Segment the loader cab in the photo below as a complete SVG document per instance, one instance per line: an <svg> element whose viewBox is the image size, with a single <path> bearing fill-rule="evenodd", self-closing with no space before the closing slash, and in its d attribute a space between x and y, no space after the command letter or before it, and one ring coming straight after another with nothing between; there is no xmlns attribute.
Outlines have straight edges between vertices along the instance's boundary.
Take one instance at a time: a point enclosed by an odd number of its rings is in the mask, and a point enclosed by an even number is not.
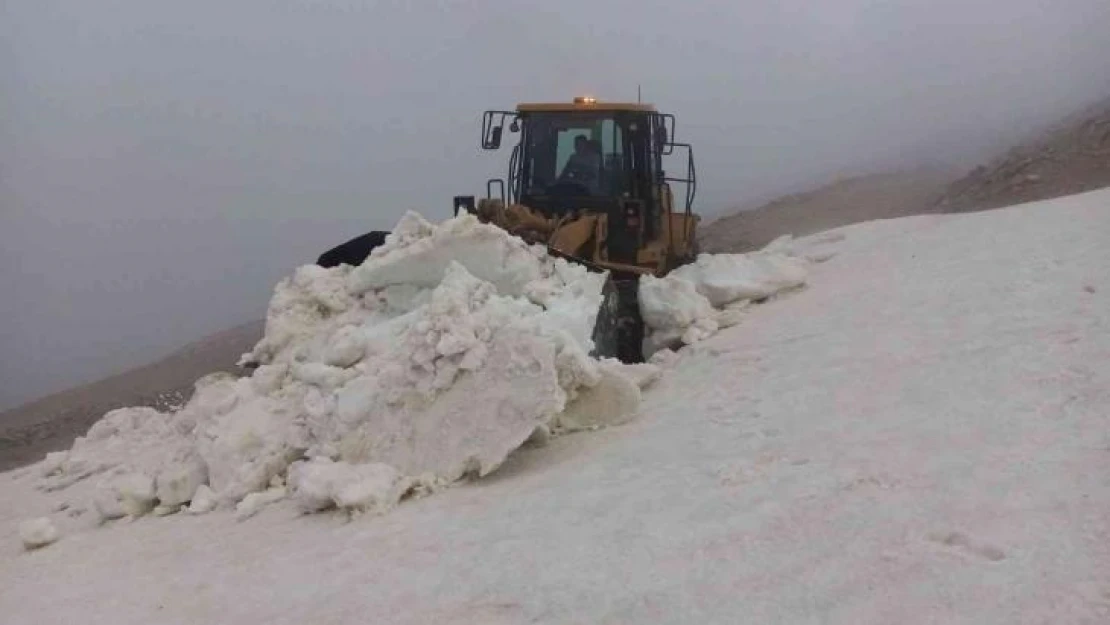
<svg viewBox="0 0 1110 625"><path fill-rule="evenodd" d="M487 197L499 199L506 203L520 203L554 217L580 212L602 212L621 219L643 220L643 236L650 240L661 230L661 222L671 210L691 212L696 183L691 146L674 142L675 116L657 112L651 104L600 102L592 98L579 97L568 103L519 104L514 111L485 111L482 127L482 149L496 150L501 147L507 129L515 137L507 178L495 178L487 181ZM677 147L683 149L686 162L677 164L682 175L670 176L664 168ZM671 182L684 185L684 203L671 207Z"/></svg>
<svg viewBox="0 0 1110 625"><path fill-rule="evenodd" d="M521 136L518 144L520 157L513 163L515 171L510 171L510 190L517 201L550 213L559 214L578 208L586 210L602 208L620 198L638 195L640 183L650 183L656 171L662 171L657 158L646 158L641 169L642 179L638 181L629 166L635 159L631 155L639 150L648 156L644 139L648 138L651 120L647 114L618 111L522 111L520 117ZM638 127L645 130L642 137L637 132Z"/></svg>

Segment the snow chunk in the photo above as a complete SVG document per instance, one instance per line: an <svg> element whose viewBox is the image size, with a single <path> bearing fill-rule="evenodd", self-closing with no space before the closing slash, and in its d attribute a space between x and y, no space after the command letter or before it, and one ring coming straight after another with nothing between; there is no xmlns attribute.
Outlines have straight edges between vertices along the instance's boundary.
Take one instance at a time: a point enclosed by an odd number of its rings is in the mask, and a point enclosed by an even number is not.
<svg viewBox="0 0 1110 625"><path fill-rule="evenodd" d="M19 535L25 549L30 550L38 549L56 542L60 538L60 534L50 519L46 517L41 517L24 521L19 526Z"/></svg>
<svg viewBox="0 0 1110 625"><path fill-rule="evenodd" d="M236 519L241 521L250 518L259 512L265 507L286 498L287 493L284 487L278 486L259 492L252 492L247 495L236 505L235 514Z"/></svg>
<svg viewBox="0 0 1110 625"><path fill-rule="evenodd" d="M330 343L324 360L327 365L343 368L349 367L361 360L365 352L365 346L362 335L354 325L340 327L333 336Z"/></svg>
<svg viewBox="0 0 1110 625"><path fill-rule="evenodd" d="M151 511L155 505L155 482L152 476L142 473L126 473L98 484L93 503L101 522L126 516L135 517L141 516Z"/></svg>
<svg viewBox="0 0 1110 625"><path fill-rule="evenodd" d="M646 327L650 328L655 344L660 347L675 340L691 344L710 336L718 330L715 312L709 300L697 291L694 283L677 276L673 273L663 278L648 275L640 278L639 293L640 310Z"/></svg>
<svg viewBox="0 0 1110 625"><path fill-rule="evenodd" d="M396 504L411 484L410 480L405 479L391 466L380 463L354 465L344 462L334 462L325 458L317 458L307 462L299 462L290 467L290 484L296 504L305 512L315 512L334 507L345 509L377 513L385 512Z"/></svg>
<svg viewBox="0 0 1110 625"><path fill-rule="evenodd" d="M630 421L635 415L639 407L641 398L640 387L637 380L625 374L619 361L607 361L600 367L601 377L597 384L582 391L574 401L569 404L556 420L557 428L566 431L572 431L618 425Z"/></svg>
<svg viewBox="0 0 1110 625"><path fill-rule="evenodd" d="M159 472L155 480L156 496L162 506L179 506L188 502L192 499L196 490L208 481L207 465L197 456L193 455L182 461L173 461Z"/></svg>
<svg viewBox="0 0 1110 625"><path fill-rule="evenodd" d="M712 336L719 330L740 323L743 308L752 300L761 300L783 291L803 285L807 277L806 260L781 253L761 251L749 254L701 254L695 262L678 268L662 278L641 276L639 290L640 310L648 331L645 341L645 353L649 355L660 350L698 342ZM786 241L776 244L774 249L785 249Z"/></svg>
<svg viewBox="0 0 1110 625"><path fill-rule="evenodd" d="M295 446L297 425L293 419L294 406L275 397L258 397L244 384L238 406L225 414L213 417L197 429L195 440L196 450L207 465L209 484L222 500L231 503L239 501L249 493L265 489L271 478L279 473L302 452Z"/></svg>
<svg viewBox="0 0 1110 625"><path fill-rule="evenodd" d="M448 359L442 365L427 356L418 357L425 371L433 374L410 383L409 392L395 396L381 388L381 380L367 381L367 387L345 387L339 394L339 422L359 423L338 440L342 459L352 462L384 462L411 476L427 471L454 481L472 468L481 476L493 470L541 424L546 423L565 406L567 394L560 386L556 363L556 346L535 333L536 328L508 323L486 344L480 347L484 364L480 375L458 371L462 368ZM466 362L467 355L460 355L460 362Z"/></svg>
<svg viewBox="0 0 1110 625"><path fill-rule="evenodd" d="M347 266L325 268L314 265L305 265L296 269L292 275L281 280L276 287L268 309L264 337L240 362L250 361L265 364L270 363L276 355L292 343L310 334L328 318L357 306L358 302L345 288L346 277L351 268Z"/></svg>
<svg viewBox="0 0 1110 625"><path fill-rule="evenodd" d="M533 246L495 226L481 223L475 216L465 213L436 227L414 212L408 212L382 245L361 265L353 270L347 280L349 291L356 294L392 285L406 285L431 288L441 283L448 265L459 262L472 274L480 279L493 284L498 292L513 296L523 295L527 284L543 277L543 265L547 251L541 246Z"/></svg>
<svg viewBox="0 0 1110 625"><path fill-rule="evenodd" d="M201 485L195 492L187 510L188 513L196 515L208 513L215 509L217 505L217 501L215 493L206 485Z"/></svg>
<svg viewBox="0 0 1110 625"><path fill-rule="evenodd" d="M78 437L70 451L51 453L39 468L44 477L39 488L48 491L59 490L98 474L114 471L118 473L142 473L152 477L168 459L178 459L184 448L184 443L169 414L150 408L119 408L109 412L91 427L84 437Z"/></svg>
<svg viewBox="0 0 1110 625"><path fill-rule="evenodd" d="M756 300L766 298L781 291L799 286L805 283L807 272L804 260L776 253L757 252L748 254L703 254L693 263L680 267L669 274L670 278L687 280L693 284L697 292L706 297L713 307L719 308L740 300Z"/></svg>

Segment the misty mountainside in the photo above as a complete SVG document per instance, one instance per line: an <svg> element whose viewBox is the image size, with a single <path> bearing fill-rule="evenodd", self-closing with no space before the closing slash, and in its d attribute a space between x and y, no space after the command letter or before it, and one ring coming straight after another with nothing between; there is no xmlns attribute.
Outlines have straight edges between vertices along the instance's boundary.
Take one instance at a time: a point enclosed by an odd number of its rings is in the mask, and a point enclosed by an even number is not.
<svg viewBox="0 0 1110 625"><path fill-rule="evenodd" d="M844 178L804 192L784 195L749 211L742 209L705 223L700 230L701 247L708 252L742 252L758 249L783 234L802 236L859 222L931 213L979 211L1076 194L1110 186L1110 96L1069 115L1036 132L992 160L961 175L945 167L931 167L874 173Z"/></svg>
<svg viewBox="0 0 1110 625"><path fill-rule="evenodd" d="M966 212L990 209L1074 194L1110 186L1110 97L1064 119L1024 144L1017 146L990 162L976 168L965 176L951 183L937 202L937 207L946 212Z"/></svg>
<svg viewBox="0 0 1110 625"><path fill-rule="evenodd" d="M219 372L238 373L236 363L242 353L250 350L263 334L264 321L259 320L233 327L189 344L161 360L85 385L66 390L0 413L0 471L40 459L45 453L66 447L108 411L127 406L147 406L162 410L183 404L191 395L196 380L210 373Z"/></svg>

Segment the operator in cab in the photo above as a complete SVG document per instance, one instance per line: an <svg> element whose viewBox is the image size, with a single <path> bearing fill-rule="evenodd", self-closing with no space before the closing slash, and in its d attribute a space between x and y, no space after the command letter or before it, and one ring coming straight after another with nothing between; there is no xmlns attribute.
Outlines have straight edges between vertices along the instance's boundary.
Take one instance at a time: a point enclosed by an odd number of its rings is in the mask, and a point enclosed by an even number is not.
<svg viewBox="0 0 1110 625"><path fill-rule="evenodd" d="M568 159L560 176L560 180L571 181L584 186L589 190L590 194L598 194L600 187L600 180L601 156L599 146L594 142L589 141L585 135L578 135L575 139L575 150Z"/></svg>

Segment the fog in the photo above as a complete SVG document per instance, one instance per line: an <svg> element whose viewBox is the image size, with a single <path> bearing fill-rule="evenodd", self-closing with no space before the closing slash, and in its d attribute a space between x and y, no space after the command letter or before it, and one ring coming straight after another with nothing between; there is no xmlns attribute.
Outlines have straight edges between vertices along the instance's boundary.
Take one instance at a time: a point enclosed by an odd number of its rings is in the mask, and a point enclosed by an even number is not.
<svg viewBox="0 0 1110 625"><path fill-rule="evenodd" d="M931 161L968 164L1033 128L1110 92L1105 60L1110 57L1110 4L1106 0L754 1L369 2L0 0L0 408L149 361L203 335L263 316L273 283L292 268L357 233L390 227L407 208L438 218L448 214L453 194L481 194L487 177L504 175L508 152L482 153L478 147L480 112L526 100L568 100L581 93L605 99L634 99L641 84L645 99L678 116L678 137L695 145L699 176L698 211L709 213L840 175Z"/></svg>

